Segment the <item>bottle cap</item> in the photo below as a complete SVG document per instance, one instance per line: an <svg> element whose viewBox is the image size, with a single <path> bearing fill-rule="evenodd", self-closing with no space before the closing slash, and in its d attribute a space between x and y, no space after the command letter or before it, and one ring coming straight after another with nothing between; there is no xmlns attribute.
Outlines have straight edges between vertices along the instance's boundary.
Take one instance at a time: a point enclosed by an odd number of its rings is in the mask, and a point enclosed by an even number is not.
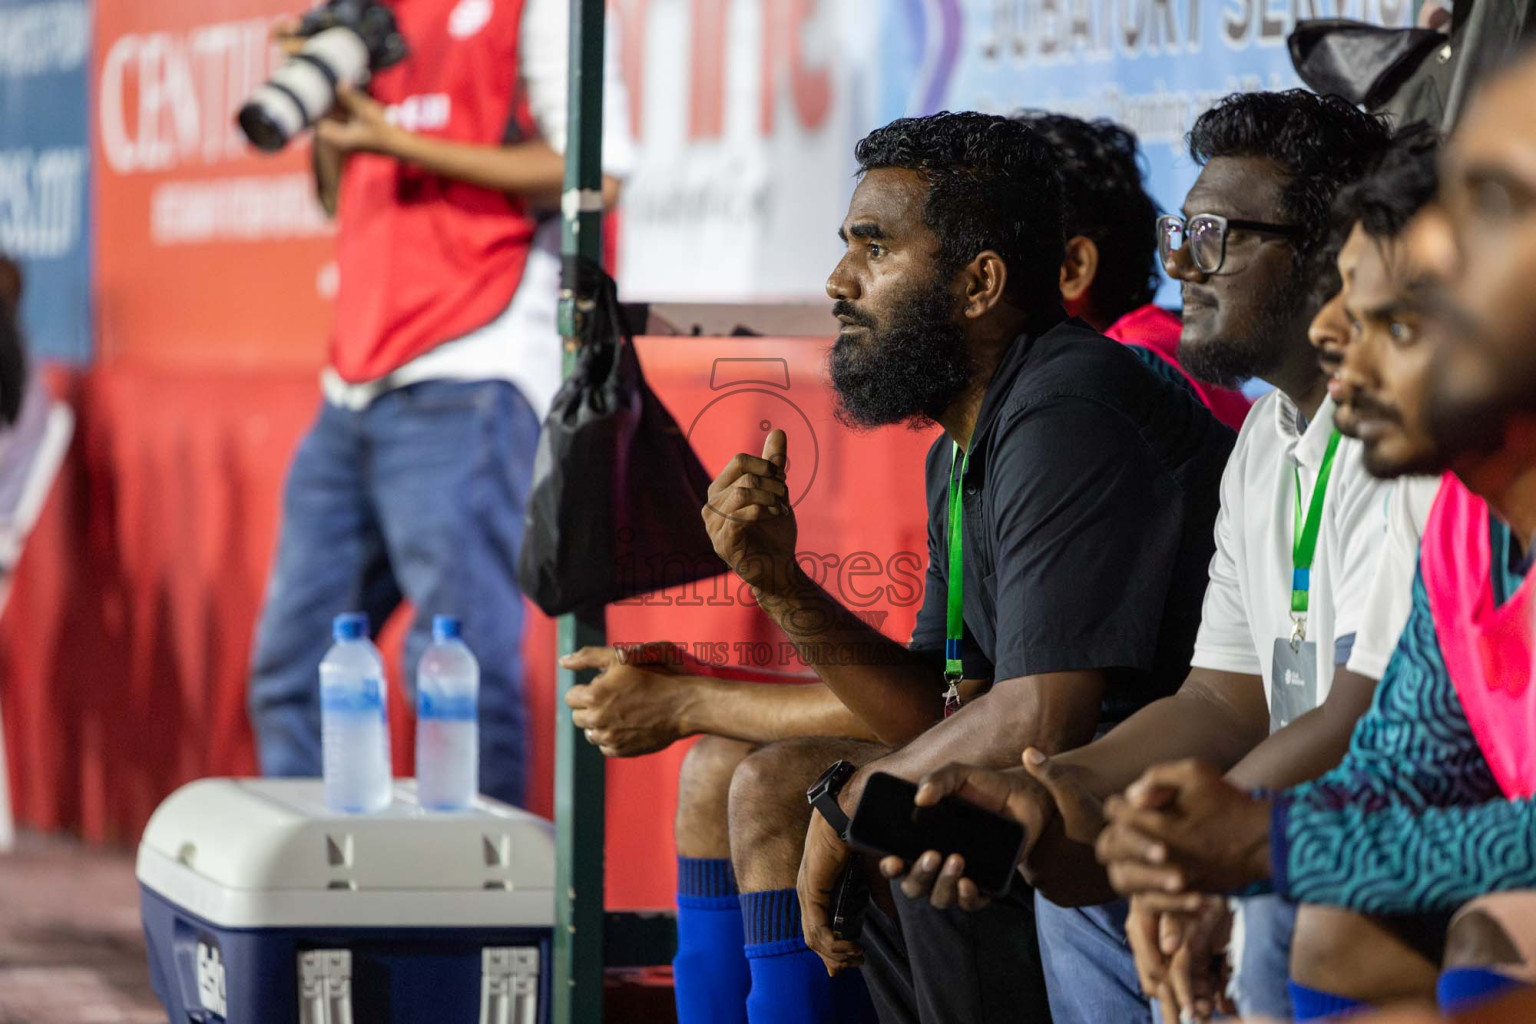
<svg viewBox="0 0 1536 1024"><path fill-rule="evenodd" d="M333 639L337 641L359 640L367 635L369 622L368 617L365 613L354 612L337 615L333 621Z"/></svg>
<svg viewBox="0 0 1536 1024"><path fill-rule="evenodd" d="M457 617L445 615L435 615L432 624L434 642L443 642L461 639L461 621Z"/></svg>

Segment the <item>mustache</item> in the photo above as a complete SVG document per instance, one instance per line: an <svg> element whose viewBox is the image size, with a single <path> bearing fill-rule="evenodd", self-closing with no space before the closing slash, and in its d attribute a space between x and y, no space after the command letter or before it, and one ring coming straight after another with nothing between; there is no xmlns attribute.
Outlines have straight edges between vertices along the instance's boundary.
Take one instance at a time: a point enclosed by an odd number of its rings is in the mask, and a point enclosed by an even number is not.
<svg viewBox="0 0 1536 1024"><path fill-rule="evenodd" d="M1186 283L1181 286L1181 301L1187 305L1196 305L1213 306L1217 304L1215 298L1211 293L1196 286Z"/></svg>
<svg viewBox="0 0 1536 1024"><path fill-rule="evenodd" d="M875 320L859 312L850 301L840 299L835 301L830 314L835 317L844 317L852 324L872 329L876 327Z"/></svg>

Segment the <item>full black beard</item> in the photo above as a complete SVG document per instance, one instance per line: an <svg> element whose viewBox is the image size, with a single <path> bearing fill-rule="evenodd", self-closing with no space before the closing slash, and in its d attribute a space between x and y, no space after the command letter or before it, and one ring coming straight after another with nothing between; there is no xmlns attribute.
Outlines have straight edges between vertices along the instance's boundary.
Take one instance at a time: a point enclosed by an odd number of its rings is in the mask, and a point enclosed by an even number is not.
<svg viewBox="0 0 1536 1024"><path fill-rule="evenodd" d="M1220 387L1237 390L1248 378L1264 378L1280 365L1282 352L1295 340L1287 335L1302 302L1308 298L1311 290L1305 283L1301 274L1293 274L1284 286L1270 293L1261 308L1253 331L1241 337L1206 342L1198 346L1187 346L1181 342L1176 352L1181 367L1200 381Z"/></svg>
<svg viewBox="0 0 1536 1024"><path fill-rule="evenodd" d="M867 329L863 337L839 336L829 355L830 378L838 400L836 414L839 421L851 427L876 427L908 421L914 428L930 423L970 385L973 369L964 344L964 333L954 319L954 299L943 281L900 302L890 316L891 325L883 329L866 318L859 321ZM835 312L852 312L846 307Z"/></svg>

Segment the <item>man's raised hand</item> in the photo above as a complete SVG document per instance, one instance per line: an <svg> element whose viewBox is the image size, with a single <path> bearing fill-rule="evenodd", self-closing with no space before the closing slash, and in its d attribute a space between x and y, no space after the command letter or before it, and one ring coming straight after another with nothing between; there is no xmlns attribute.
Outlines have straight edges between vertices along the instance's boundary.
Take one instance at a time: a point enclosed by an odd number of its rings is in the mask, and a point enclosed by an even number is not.
<svg viewBox="0 0 1536 1024"><path fill-rule="evenodd" d="M761 456L738 453L710 486L706 503L701 514L717 555L745 582L762 592L781 593L790 588L796 570L795 549L797 530L786 484L787 438L782 429L774 429L767 434Z"/></svg>

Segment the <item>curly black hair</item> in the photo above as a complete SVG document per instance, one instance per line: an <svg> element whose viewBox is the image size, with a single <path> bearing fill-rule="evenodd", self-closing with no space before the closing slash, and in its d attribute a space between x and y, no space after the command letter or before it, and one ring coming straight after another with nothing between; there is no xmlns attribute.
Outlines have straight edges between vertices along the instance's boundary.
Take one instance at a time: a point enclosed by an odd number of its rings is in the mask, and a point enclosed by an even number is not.
<svg viewBox="0 0 1536 1024"><path fill-rule="evenodd" d="M1094 313L1108 323L1152 301L1160 281L1154 221L1160 209L1146 190L1139 141L1130 130L1108 119L1086 120L1054 112L1027 110L1018 112L1013 116L1041 134L1055 148L1063 196L1064 235L1088 237L1098 248L1099 264L1089 294Z"/></svg>
<svg viewBox="0 0 1536 1024"><path fill-rule="evenodd" d="M870 133L854 148L860 175L880 168L904 168L920 172L930 187L923 208L923 222L939 237L939 271L949 277L985 249L998 252L1008 269L1007 296L1012 303L1034 316L1060 307L1059 276L1064 249L1061 193L1052 149L1037 131L1014 119L974 112L943 112L927 116L898 119Z"/></svg>
<svg viewBox="0 0 1536 1024"><path fill-rule="evenodd" d="M1285 222L1298 226L1302 233L1295 245L1297 267L1302 273L1328 275L1332 267L1330 209L1335 196L1345 186L1360 179L1379 158L1391 137L1385 117L1364 113L1337 95L1319 95L1300 88L1285 91L1237 93L1226 97L1198 117L1186 139L1191 158L1201 166L1216 157L1263 157L1275 161L1290 175L1280 197L1280 213Z"/></svg>
<svg viewBox="0 0 1536 1024"><path fill-rule="evenodd" d="M1436 128L1422 121L1403 126L1394 134L1389 144L1367 176L1341 190L1334 202L1333 211L1338 230L1345 236L1355 223L1360 223L1366 233L1376 238L1389 239L1401 233L1413 216L1435 196L1438 186L1438 160L1441 138Z"/></svg>

